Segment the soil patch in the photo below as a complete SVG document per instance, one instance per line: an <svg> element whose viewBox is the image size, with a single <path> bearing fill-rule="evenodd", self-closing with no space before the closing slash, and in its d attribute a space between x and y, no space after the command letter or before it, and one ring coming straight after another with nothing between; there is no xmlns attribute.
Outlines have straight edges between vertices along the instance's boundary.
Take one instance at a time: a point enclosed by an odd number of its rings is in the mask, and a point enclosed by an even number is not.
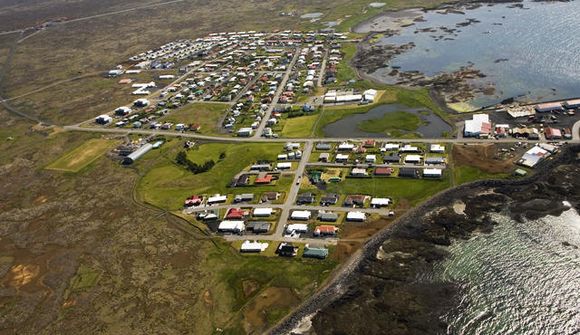
<svg viewBox="0 0 580 335"><path fill-rule="evenodd" d="M472 166L488 173L508 173L513 169L514 159L499 159L498 154L498 148L493 144L486 144L484 145L454 146L453 149L453 159L456 165L461 166Z"/></svg>

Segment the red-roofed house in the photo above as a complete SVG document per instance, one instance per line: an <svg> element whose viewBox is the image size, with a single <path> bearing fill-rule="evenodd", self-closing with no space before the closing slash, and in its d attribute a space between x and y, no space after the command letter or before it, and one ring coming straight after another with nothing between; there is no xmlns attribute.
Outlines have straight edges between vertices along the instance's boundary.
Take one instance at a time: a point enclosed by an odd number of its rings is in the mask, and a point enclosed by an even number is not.
<svg viewBox="0 0 580 335"><path fill-rule="evenodd" d="M263 177L260 177L256 178L255 183L258 184L268 184L272 182L272 175L267 175Z"/></svg>
<svg viewBox="0 0 580 335"><path fill-rule="evenodd" d="M246 214L247 213L243 210L239 208L231 208L227 213L225 218L229 220L234 220L238 219L238 220L243 218Z"/></svg>

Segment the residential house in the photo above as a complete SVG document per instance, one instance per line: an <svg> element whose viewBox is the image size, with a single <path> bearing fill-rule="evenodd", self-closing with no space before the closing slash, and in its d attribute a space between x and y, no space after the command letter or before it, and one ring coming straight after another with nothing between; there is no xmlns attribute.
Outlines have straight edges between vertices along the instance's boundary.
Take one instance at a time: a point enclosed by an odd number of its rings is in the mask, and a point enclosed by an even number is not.
<svg viewBox="0 0 580 335"><path fill-rule="evenodd" d="M318 225L320 226L316 226L313 232L314 236L336 236L338 229L339 228L333 225Z"/></svg>
<svg viewBox="0 0 580 335"><path fill-rule="evenodd" d="M218 228L218 232L227 233L233 233L238 234L242 233L245 229L245 226L244 221L237 220L235 221L224 220L219 224Z"/></svg>
<svg viewBox="0 0 580 335"><path fill-rule="evenodd" d="M366 219L366 214L362 212L348 212L346 218L347 221L352 222L364 222Z"/></svg>
<svg viewBox="0 0 580 335"><path fill-rule="evenodd" d="M237 195L234 197L234 203L246 202L250 202L253 201L254 198L254 194L248 193L247 194L243 194Z"/></svg>
<svg viewBox="0 0 580 335"><path fill-rule="evenodd" d="M304 249L303 257L305 258L309 258L324 259L328 256L329 252L327 248L321 248L311 247L307 244Z"/></svg>
<svg viewBox="0 0 580 335"><path fill-rule="evenodd" d="M418 169L414 168L400 168L399 171L399 177L412 178L418 178L420 177L420 173Z"/></svg>
<svg viewBox="0 0 580 335"><path fill-rule="evenodd" d="M337 221L339 216L338 215L337 213L331 212L320 211L318 214L318 220L325 222L335 222Z"/></svg>
<svg viewBox="0 0 580 335"><path fill-rule="evenodd" d="M442 176L442 170L440 169L432 168L426 169L423 169L423 177L426 178L441 178Z"/></svg>
<svg viewBox="0 0 580 335"><path fill-rule="evenodd" d="M364 207L364 204L367 198L367 196L363 195L348 195L345 200L344 202L344 206L347 207Z"/></svg>
<svg viewBox="0 0 580 335"><path fill-rule="evenodd" d="M255 241L251 242L247 240L242 243L242 244L240 248L240 252L247 253L257 253L265 251L268 248L269 244Z"/></svg>
<svg viewBox="0 0 580 335"><path fill-rule="evenodd" d="M366 169L360 168L353 168L351 171L351 176L356 177L368 177L368 173L367 173Z"/></svg>
<svg viewBox="0 0 580 335"><path fill-rule="evenodd" d="M393 169L388 167L380 167L375 169L374 174L377 176L389 176L393 173Z"/></svg>
<svg viewBox="0 0 580 335"><path fill-rule="evenodd" d="M312 213L311 211L305 210L296 210L292 212L290 218L291 220L304 221L310 220Z"/></svg>
<svg viewBox="0 0 580 335"><path fill-rule="evenodd" d="M332 194L326 194L322 196L320 202L321 206L325 206L336 205L338 201L339 197L339 195L338 194L334 194L330 193Z"/></svg>
<svg viewBox="0 0 580 335"><path fill-rule="evenodd" d="M278 246L277 251L278 255L284 257L294 257L297 255L299 247L295 246L294 245L290 243L283 242Z"/></svg>
<svg viewBox="0 0 580 335"><path fill-rule="evenodd" d="M315 195L312 193L301 193L303 194L299 194L297 197L296 203L299 205L306 204L310 204L314 203L315 199Z"/></svg>
<svg viewBox="0 0 580 335"><path fill-rule="evenodd" d="M271 223L267 222L250 222L246 225L246 229L253 232L255 234L269 233L271 227Z"/></svg>

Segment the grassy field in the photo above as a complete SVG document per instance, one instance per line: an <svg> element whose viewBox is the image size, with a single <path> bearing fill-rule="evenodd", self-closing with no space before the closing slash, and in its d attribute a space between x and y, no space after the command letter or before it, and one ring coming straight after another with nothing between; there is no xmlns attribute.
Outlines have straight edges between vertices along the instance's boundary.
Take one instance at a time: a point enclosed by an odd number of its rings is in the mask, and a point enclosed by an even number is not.
<svg viewBox="0 0 580 335"><path fill-rule="evenodd" d="M477 167L462 165L460 166L455 166L453 169L453 176L455 185L459 185L470 182L479 180L494 179L503 179L507 178L511 176L511 174L505 173L491 173L483 171Z"/></svg>
<svg viewBox="0 0 580 335"><path fill-rule="evenodd" d="M311 295L323 282L337 264L329 259L324 261L298 258L294 259L281 258L276 256L270 257L253 257L249 255L241 255L237 250L223 242L219 242L217 249L209 255L206 261L209 267L220 270L220 275L212 291L214 295L213 300L218 301L232 297L231 305L233 309L227 312L230 320L227 324L219 323L215 325L225 330L225 334L244 334L244 323L248 323L256 330L263 330L271 326L282 317L301 300ZM269 249L274 250L278 243L272 243Z"/></svg>
<svg viewBox="0 0 580 335"><path fill-rule="evenodd" d="M91 139L80 146L65 154L49 165L46 168L50 170L55 170L69 172L78 172L96 160L119 142L117 141L102 139Z"/></svg>
<svg viewBox="0 0 580 335"><path fill-rule="evenodd" d="M316 122L319 118L321 114L316 114L312 115L304 116L299 117L286 119L284 125L281 135L284 137L293 138L306 138L312 136L312 130Z"/></svg>
<svg viewBox="0 0 580 335"><path fill-rule="evenodd" d="M283 192L287 191L292 181L290 176L280 178L275 185L256 186L237 188L227 188L233 178L245 168L259 160L276 160L276 156L283 151L283 145L278 143L256 144L236 144L236 145L217 143L203 144L196 150L190 150L187 154L189 159L196 163L200 164L208 160L213 160L217 163L210 171L195 175L174 163L176 154L181 148L179 141L173 141L140 164L147 169L138 186L138 192L143 201L171 210L176 210L182 207L184 199L193 194L229 194L252 193L258 194L267 191L276 191ZM225 158L221 161L219 157L221 153L225 153ZM152 162L152 167L147 166Z"/></svg>
<svg viewBox="0 0 580 335"><path fill-rule="evenodd" d="M416 130L422 123L421 119L419 116L406 112L403 111L385 114L382 118L378 119L369 120L362 122L358 126L358 128L364 131L374 133L386 133L392 136L402 135L406 132L411 132Z"/></svg>
<svg viewBox="0 0 580 335"><path fill-rule="evenodd" d="M192 103L169 113L168 115L160 119L160 121L166 122L190 124L197 124L201 125L200 133L206 135L214 135L219 134L218 130L219 124L229 106L228 104L220 103Z"/></svg>

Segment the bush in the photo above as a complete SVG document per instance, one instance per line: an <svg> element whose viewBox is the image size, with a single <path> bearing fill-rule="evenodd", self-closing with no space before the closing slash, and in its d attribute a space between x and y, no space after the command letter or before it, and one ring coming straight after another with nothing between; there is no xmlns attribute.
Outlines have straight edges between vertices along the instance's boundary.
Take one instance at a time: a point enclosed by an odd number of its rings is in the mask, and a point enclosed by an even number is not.
<svg viewBox="0 0 580 335"><path fill-rule="evenodd" d="M176 163L183 166L188 170L194 174L198 174L201 173L206 172L212 169L215 164L214 160L209 160L200 165L189 160L185 151L180 151L176 157ZM225 158L225 152L224 155Z"/></svg>

